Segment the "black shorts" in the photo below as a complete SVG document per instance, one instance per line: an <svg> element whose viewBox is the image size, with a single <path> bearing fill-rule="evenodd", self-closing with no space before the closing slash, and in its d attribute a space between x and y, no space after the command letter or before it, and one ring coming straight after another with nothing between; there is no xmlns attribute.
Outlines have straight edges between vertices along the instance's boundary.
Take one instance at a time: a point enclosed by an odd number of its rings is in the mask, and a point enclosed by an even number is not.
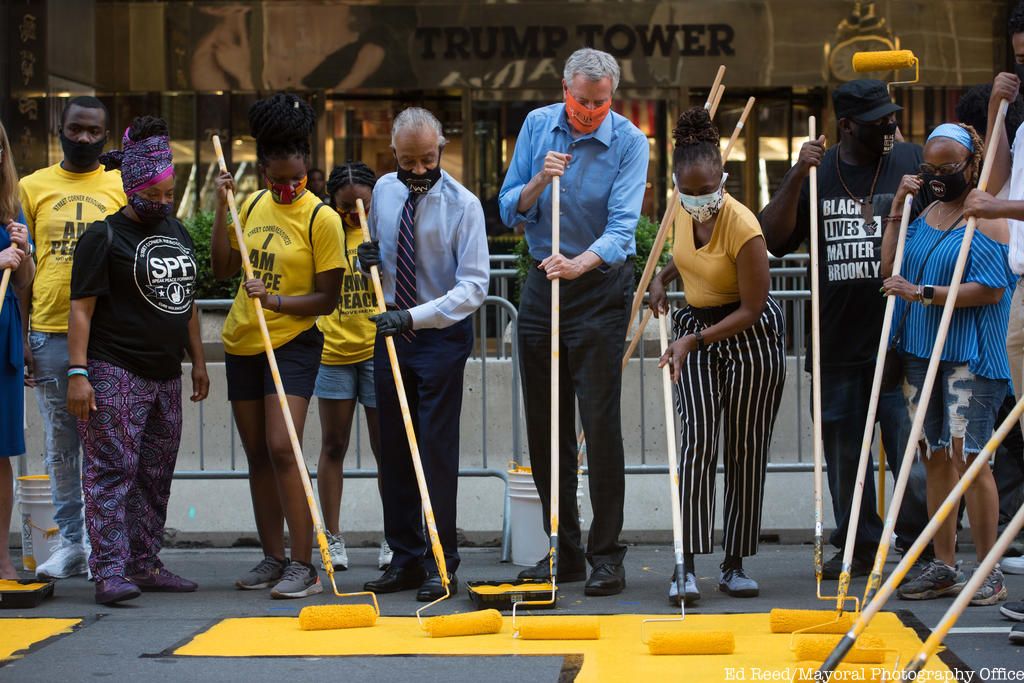
<svg viewBox="0 0 1024 683"><path fill-rule="evenodd" d="M301 397L309 400L313 394L317 375L319 370L324 340L322 332L314 325L290 341L274 350L275 356L286 395ZM265 396L277 394L265 352L254 355L236 355L225 352L225 368L229 401L262 400Z"/></svg>

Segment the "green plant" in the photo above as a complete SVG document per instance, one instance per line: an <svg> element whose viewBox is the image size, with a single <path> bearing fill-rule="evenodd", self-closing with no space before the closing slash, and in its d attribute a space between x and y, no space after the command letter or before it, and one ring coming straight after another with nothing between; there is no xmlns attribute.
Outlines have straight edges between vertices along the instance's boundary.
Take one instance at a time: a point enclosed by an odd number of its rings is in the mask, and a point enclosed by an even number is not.
<svg viewBox="0 0 1024 683"><path fill-rule="evenodd" d="M659 229L659 223L646 216L641 215L638 221L635 234L636 244L636 256L634 262L634 284L638 285L649 256L653 248L655 239ZM513 250L517 257L517 267L518 283L521 288L532 265L533 259L529 253L525 237L518 242ZM668 261L671 255L670 248L666 242L658 259L658 268L664 266Z"/></svg>
<svg viewBox="0 0 1024 683"><path fill-rule="evenodd" d="M235 276L228 280L217 280L214 276L212 269L210 245L214 213L206 211L199 211L193 216L184 220L183 222L193 241L198 269L195 299L233 299L237 292L240 281L240 274Z"/></svg>

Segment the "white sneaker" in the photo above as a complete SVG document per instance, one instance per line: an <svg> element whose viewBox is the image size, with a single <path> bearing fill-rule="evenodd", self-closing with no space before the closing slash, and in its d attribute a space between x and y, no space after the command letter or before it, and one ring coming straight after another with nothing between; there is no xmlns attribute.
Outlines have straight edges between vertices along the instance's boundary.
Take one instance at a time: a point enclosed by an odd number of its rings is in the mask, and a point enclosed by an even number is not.
<svg viewBox="0 0 1024 683"><path fill-rule="evenodd" d="M390 566L393 556L393 552L385 539L381 541L378 559L378 569L385 570Z"/></svg>
<svg viewBox="0 0 1024 683"><path fill-rule="evenodd" d="M36 577L43 578L62 579L77 575L86 574L87 568L86 553L81 544L63 544L44 562L36 567Z"/></svg>
<svg viewBox="0 0 1024 683"><path fill-rule="evenodd" d="M347 570L348 566L348 559L347 552L344 540L341 535L335 535L328 533L327 536L328 542L328 546L332 564L335 570ZM327 570L325 566L321 557L321 568Z"/></svg>
<svg viewBox="0 0 1024 683"><path fill-rule="evenodd" d="M1000 566L1005 574L1024 574L1024 557L1005 557L1000 560Z"/></svg>

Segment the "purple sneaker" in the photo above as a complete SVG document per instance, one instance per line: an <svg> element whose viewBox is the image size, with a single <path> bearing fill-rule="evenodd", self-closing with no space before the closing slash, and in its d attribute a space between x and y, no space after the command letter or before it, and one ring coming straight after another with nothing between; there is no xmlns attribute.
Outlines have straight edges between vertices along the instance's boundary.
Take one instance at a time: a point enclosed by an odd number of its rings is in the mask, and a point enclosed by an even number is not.
<svg viewBox="0 0 1024 683"><path fill-rule="evenodd" d="M133 575L130 580L144 592L172 592L177 593L194 592L199 587L196 583L179 576L160 566L145 573Z"/></svg>
<svg viewBox="0 0 1024 683"><path fill-rule="evenodd" d="M108 579L96 581L95 592L95 602L99 604L111 605L120 602L137 598L142 594L139 587L122 576L116 576Z"/></svg>

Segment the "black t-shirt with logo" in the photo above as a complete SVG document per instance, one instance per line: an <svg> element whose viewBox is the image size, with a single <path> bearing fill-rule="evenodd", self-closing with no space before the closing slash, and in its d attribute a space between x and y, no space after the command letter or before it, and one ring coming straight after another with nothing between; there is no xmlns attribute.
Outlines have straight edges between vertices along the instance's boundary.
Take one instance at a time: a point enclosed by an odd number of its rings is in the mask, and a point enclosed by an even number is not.
<svg viewBox="0 0 1024 683"><path fill-rule="evenodd" d="M822 367L841 368L873 364L876 358L885 302L880 293L882 280L880 259L883 226L882 219L888 215L897 189L904 175L917 173L923 159L921 146L898 142L889 154L883 158L873 196L871 222L865 220L860 203L849 197L864 198L870 193L877 166L854 166L840 161L842 178L837 174L838 145L827 150L818 169L819 229L819 283L821 298L820 318ZM809 180L805 180L801 191L796 226L791 240L775 255L780 256L793 251L809 238L810 223ZM912 217L932 200L927 190L919 194L912 207ZM899 230L899 223L884 223L885 229Z"/></svg>
<svg viewBox="0 0 1024 683"><path fill-rule="evenodd" d="M183 357L188 344L188 328L196 286L197 268L192 239L178 219L168 218L155 225L136 223L119 212L92 224L80 238L74 254L71 284L71 299L98 297L92 319L88 350L88 358L109 362L134 374L151 379L169 379L180 376Z"/></svg>

